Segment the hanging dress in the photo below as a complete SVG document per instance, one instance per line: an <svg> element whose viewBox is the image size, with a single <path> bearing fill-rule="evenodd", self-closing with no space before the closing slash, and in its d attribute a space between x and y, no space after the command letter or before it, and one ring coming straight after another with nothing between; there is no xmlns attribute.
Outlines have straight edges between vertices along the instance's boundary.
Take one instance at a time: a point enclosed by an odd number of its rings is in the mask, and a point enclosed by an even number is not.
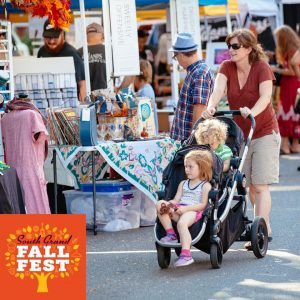
<svg viewBox="0 0 300 300"><path fill-rule="evenodd" d="M47 156L47 145L48 133L40 113L30 109L18 110L11 111L5 114L1 121L4 146L6 161L9 165L16 169L20 181L24 191L26 213L30 214L51 214L50 210L46 187L46 184L43 167L44 162ZM39 133L38 139L36 140L35 135Z"/></svg>

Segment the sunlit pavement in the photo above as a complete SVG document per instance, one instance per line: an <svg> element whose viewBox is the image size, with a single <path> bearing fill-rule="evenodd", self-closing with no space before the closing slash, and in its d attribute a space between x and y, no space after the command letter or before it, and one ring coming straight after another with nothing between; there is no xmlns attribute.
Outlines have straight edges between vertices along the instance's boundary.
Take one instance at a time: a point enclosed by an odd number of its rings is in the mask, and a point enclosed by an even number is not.
<svg viewBox="0 0 300 300"><path fill-rule="evenodd" d="M153 227L147 227L115 233L109 233L99 232L97 237L88 232L87 241L87 299L156 299L161 296L165 299L265 299L284 299L288 300L300 299L300 175L296 168L300 165L300 155L288 155L281 157L280 183L271 187L272 195L272 203L271 222L273 233L273 242L269 244L269 249L266 257L262 259L256 259L252 252L247 252L243 247L243 243L235 243L223 257L221 269L215 270L211 269L210 256L195 249L192 253L196 263L179 269L172 267L177 256L173 252L169 269L161 270L157 263L153 232ZM254 212L249 207L249 217Z"/></svg>

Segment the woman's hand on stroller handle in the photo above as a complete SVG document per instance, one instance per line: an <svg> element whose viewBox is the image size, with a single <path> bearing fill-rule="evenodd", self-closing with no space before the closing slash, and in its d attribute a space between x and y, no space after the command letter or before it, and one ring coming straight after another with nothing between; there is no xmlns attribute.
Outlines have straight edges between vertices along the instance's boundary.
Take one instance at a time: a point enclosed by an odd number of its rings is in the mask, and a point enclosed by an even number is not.
<svg viewBox="0 0 300 300"><path fill-rule="evenodd" d="M204 119L208 119L213 117L214 116L216 112L216 108L212 106L208 106L206 110L202 113L201 117Z"/></svg>
<svg viewBox="0 0 300 300"><path fill-rule="evenodd" d="M240 110L233 110L223 111L219 111L214 114L214 117L221 116L242 116L242 111L245 112L245 116L246 114L248 115L243 118L248 118L251 122L251 128L255 129L256 124L255 119L252 112L249 108L246 107L242 108L238 109Z"/></svg>
<svg viewBox="0 0 300 300"><path fill-rule="evenodd" d="M242 116L242 117L246 119L250 114L252 114L251 108L250 110L248 107L242 107L239 109Z"/></svg>
<svg viewBox="0 0 300 300"><path fill-rule="evenodd" d="M230 117L235 116L243 116L244 118L248 118L251 122L251 127L254 129L256 125L256 124L252 111L247 107L243 107L238 110L218 111L216 111L216 109L217 108L208 106L206 110L202 113L201 117L204 119L213 118L211 117L226 116Z"/></svg>

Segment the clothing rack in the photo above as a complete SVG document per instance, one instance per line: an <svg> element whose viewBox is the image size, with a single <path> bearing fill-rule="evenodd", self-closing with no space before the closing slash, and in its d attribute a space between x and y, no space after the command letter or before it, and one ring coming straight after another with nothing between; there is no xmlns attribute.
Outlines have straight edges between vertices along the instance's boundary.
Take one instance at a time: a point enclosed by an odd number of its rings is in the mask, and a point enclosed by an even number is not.
<svg viewBox="0 0 300 300"><path fill-rule="evenodd" d="M5 53L6 55L5 59L0 59L0 64L4 66L4 70L9 73L9 79L8 83L9 89L0 92L3 94L8 94L10 95L9 99L12 100L14 97L14 83L13 62L13 57L12 53L13 47L12 43L11 22L4 20L6 21L0 21L1 29L0 28L0 33L6 33L6 39L2 40L0 40L0 44L1 43L4 45L5 49L0 50L0 53Z"/></svg>

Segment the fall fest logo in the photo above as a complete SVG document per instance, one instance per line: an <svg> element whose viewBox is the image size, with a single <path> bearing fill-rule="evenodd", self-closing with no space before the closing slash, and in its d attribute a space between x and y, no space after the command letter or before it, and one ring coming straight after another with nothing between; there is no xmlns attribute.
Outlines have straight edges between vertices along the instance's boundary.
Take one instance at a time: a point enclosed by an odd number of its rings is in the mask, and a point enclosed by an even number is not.
<svg viewBox="0 0 300 300"><path fill-rule="evenodd" d="M5 278L11 285L13 284L16 290L19 289L17 281L21 282L20 287L24 286L26 291L30 291L31 299L39 299L39 295L51 294L51 300L54 296L63 281L64 290L68 289L68 281L70 284L69 289L74 289L79 288L75 299L85 299L85 220L84 216L77 215L39 215L18 215L11 216L4 215L5 218L14 219L18 217L25 220L21 222L8 222L10 231L6 231L5 241L0 243L6 246L2 254L4 261L4 269L1 265L2 272L6 269L6 274ZM19 292L24 300L24 290ZM61 289L58 294L60 300L62 295ZM24 285L25 281L29 281L33 283ZM59 221L51 220L52 216L54 219L61 218ZM31 221L32 217L34 219L39 218L39 221ZM81 222L82 228L78 228ZM69 299L69 293L66 293ZM76 217L71 221L72 217ZM74 278L76 283L74 286ZM79 296L81 292L82 297ZM1 225L2 216L0 222Z"/></svg>

